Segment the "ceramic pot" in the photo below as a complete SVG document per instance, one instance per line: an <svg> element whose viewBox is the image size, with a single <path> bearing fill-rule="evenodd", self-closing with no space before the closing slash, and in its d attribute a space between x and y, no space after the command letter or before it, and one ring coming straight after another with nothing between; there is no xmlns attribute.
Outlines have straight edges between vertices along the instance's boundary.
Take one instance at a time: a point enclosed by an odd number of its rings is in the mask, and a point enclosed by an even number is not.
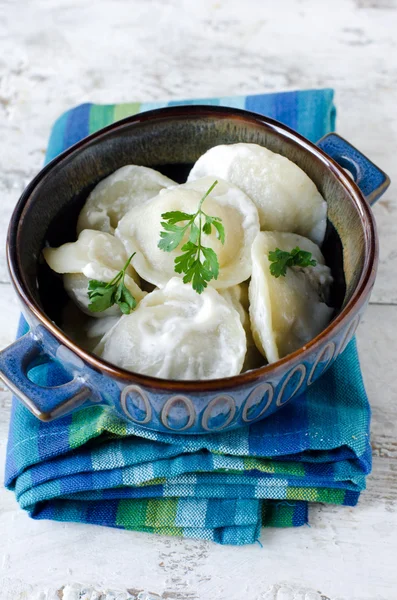
<svg viewBox="0 0 397 600"><path fill-rule="evenodd" d="M231 429L263 419L296 398L322 374L344 350L356 331L374 283L378 256L376 228L370 205L384 192L389 183L387 176L356 149L336 134L329 134L315 145L276 121L240 110L205 106L183 106L150 111L118 122L82 140L49 163L26 188L15 209L9 228L7 252L11 278L31 330L0 353L0 375L11 390L40 420L50 420L80 408L100 403L109 405L121 416L144 428L167 432L195 434ZM65 299L61 283L47 271L40 254L45 243L55 246L74 240L77 216L88 194L99 181L123 165L132 163L156 168L181 183L185 180L190 168L200 155L215 144L248 142L262 145L289 158L307 173L328 203L328 227L322 250L334 274L333 304L336 308L335 315L328 327L303 347L273 364L229 378L204 381L171 381L131 373L106 362L79 347L55 324L60 322L59 310ZM70 376L70 381L55 388L40 387L27 377L29 366L39 353L61 362Z"/></svg>

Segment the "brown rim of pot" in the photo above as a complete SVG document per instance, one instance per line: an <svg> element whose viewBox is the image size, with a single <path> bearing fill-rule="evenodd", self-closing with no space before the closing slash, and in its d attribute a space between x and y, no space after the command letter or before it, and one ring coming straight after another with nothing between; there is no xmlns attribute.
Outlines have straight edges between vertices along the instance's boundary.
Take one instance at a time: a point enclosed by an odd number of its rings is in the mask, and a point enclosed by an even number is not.
<svg viewBox="0 0 397 600"><path fill-rule="evenodd" d="M317 146L286 126L274 120L258 114L239 109L201 105L188 105L157 109L137 114L114 123L84 138L60 154L43 168L22 193L11 218L7 238L7 260L11 279L22 301L42 324L50 331L59 342L69 348L93 368L114 377L166 392L182 391L187 392L209 391L224 388L238 387L266 376L273 376L287 363L295 364L297 360L306 360L315 347L328 340L335 331L340 329L357 306L361 304L374 281L378 250L376 229L371 209L358 187L339 165ZM50 171L65 158L80 150L94 140L98 141L110 132L130 125L152 120L161 120L177 117L194 118L198 116L209 118L233 118L266 128L289 139L312 154L329 168L346 190L359 211L365 239L365 253L363 270L356 288L346 306L322 332L301 348L272 364L231 377L208 380L168 380L138 374L115 366L82 349L77 345L45 315L31 295L25 283L18 256L19 236L18 222L23 219L24 208L33 190Z"/></svg>

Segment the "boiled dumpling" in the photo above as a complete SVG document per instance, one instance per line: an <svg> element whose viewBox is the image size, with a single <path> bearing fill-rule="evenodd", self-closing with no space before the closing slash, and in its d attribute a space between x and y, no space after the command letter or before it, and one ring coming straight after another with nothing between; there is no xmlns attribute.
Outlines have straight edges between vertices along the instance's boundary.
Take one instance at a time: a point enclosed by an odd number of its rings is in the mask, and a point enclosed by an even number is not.
<svg viewBox="0 0 397 600"><path fill-rule="evenodd" d="M161 189L177 185L172 180L155 170L146 167L134 165L125 165L104 179L93 189L80 213L77 225L77 234L86 229L93 229L113 233L120 219L133 207L144 203L158 194Z"/></svg>
<svg viewBox="0 0 397 600"><path fill-rule="evenodd" d="M189 175L188 182L210 175L221 178L239 187L255 202L259 214L261 229L293 232L306 236L319 245L323 242L326 227L327 205L313 182L300 167L285 157L256 144L240 143L213 147L198 159Z"/></svg>
<svg viewBox="0 0 397 600"><path fill-rule="evenodd" d="M247 351L242 370L243 372L264 366L266 362L263 356L256 346L252 333L249 312L248 282L242 282L244 283L224 289L218 291L236 310L239 314L241 322L245 330L247 343Z"/></svg>
<svg viewBox="0 0 397 600"><path fill-rule="evenodd" d="M163 213L177 210L192 214L196 213L200 200L214 182L214 178L208 177L169 189L165 189L149 203L131 209L120 222L115 234L120 238L130 254L137 252L132 262L135 269L142 278L160 287L166 284L171 277L175 276L174 265L174 258L181 254L181 245L188 239L188 234L179 247L169 253L158 248ZM218 179L218 183L203 204L203 209L209 216L221 217L225 232L225 242L224 246L217 238L213 227L210 235L202 234L202 242L204 246L211 247L217 255L220 267L218 279L210 281L210 285L216 288L225 288L239 283L249 278L251 271L250 247L259 229L258 213L254 204L239 188Z"/></svg>
<svg viewBox="0 0 397 600"><path fill-rule="evenodd" d="M329 267L325 265L324 258L318 246L306 238L292 233L260 232L252 245L252 274L249 290L251 326L256 344L266 358L271 363L298 349L321 332L330 321L333 311L326 303L329 299L329 290L333 279ZM317 266L287 268L286 276L274 277L270 272L269 252L278 248L285 251L290 251L297 246L301 249L310 252L317 262Z"/></svg>
<svg viewBox="0 0 397 600"><path fill-rule="evenodd" d="M121 317L117 324L107 333L94 352L107 361L125 369L138 373L161 378L187 380L197 380L227 377L239 374L243 365L246 348L245 334L237 311L214 289L209 287L199 296L190 285L183 284L182 280L174 276L163 289L154 291L147 295L130 315Z"/></svg>
<svg viewBox="0 0 397 600"><path fill-rule="evenodd" d="M68 294L81 310L91 316L100 317L120 314L119 306L115 305L100 313L92 313L88 308L89 301L88 294L88 280L93 279L105 282L111 281L127 262L128 256L123 245L119 239L110 234L93 230L85 230L80 233L77 241L64 244L58 248L44 248L43 253L44 257L50 268L56 272L64 275L64 286ZM139 287L139 278L131 265L129 265L124 281L126 286L137 301L141 300L145 294Z"/></svg>

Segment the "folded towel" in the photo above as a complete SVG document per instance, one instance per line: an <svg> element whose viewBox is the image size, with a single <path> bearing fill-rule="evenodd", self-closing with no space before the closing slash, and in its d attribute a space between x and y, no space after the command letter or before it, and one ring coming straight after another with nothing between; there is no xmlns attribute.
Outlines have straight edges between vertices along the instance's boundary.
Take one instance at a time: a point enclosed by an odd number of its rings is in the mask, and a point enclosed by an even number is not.
<svg viewBox="0 0 397 600"><path fill-rule="evenodd" d="M354 339L329 370L303 394L277 413L259 423L230 432L195 436L156 433L125 422L106 407L88 408L50 423L39 422L14 398L7 453L6 486L14 491L20 504L33 518L83 522L135 530L206 539L225 544L253 543L259 536L261 526L298 526L308 522L308 502L325 502L354 506L357 501L371 467L369 433L370 411L363 383ZM278 119L314 141L334 128L335 114L332 90L314 90L253 96L191 101L187 103L214 104L244 108ZM47 161L86 135L127 115L165 105L136 103L104 106L83 104L62 115L54 125L47 154ZM60 365L52 362L33 366L29 376L40 385L54 386L64 382L65 375ZM27 332L27 323L21 318L18 336ZM187 102L171 102L167 105L183 104Z"/></svg>

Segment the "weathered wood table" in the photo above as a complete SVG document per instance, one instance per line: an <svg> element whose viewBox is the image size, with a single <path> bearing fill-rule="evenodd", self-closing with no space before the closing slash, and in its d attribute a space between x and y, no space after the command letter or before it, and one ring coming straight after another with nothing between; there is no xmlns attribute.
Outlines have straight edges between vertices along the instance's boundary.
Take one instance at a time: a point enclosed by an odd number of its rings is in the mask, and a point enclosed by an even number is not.
<svg viewBox="0 0 397 600"><path fill-rule="evenodd" d="M8 279L3 248L8 220L20 192L41 166L51 123L62 111L84 101L113 102L240 94L313 87L335 87L338 110L338 131L365 152L396 181L397 177L397 49L396 44L397 0L281 0L277 2L261 0L98 0L92 3L87 0L0 0L0 297L0 346L10 343L14 337L19 310ZM372 435L374 465L367 489L355 509L322 505L311 508L311 527L283 530L264 530L261 540L264 546L222 547L207 542L171 539L92 526L31 520L19 509L12 494L0 489L0 598L16 600L135 599L202 600L394 600L397 596L397 366L397 202L393 185L374 209L381 242L379 275L366 316L357 333L364 375L373 410ZM0 393L0 469L4 463L11 394L2 386Z"/></svg>

